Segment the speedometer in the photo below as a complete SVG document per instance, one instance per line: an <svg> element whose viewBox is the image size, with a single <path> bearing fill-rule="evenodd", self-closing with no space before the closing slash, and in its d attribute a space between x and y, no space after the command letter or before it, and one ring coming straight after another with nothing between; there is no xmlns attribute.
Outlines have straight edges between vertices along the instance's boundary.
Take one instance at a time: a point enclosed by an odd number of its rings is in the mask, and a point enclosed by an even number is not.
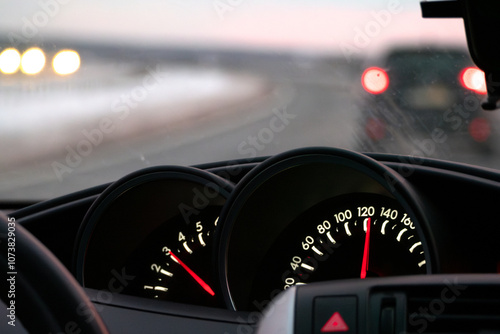
<svg viewBox="0 0 500 334"><path fill-rule="evenodd" d="M251 295L257 300L263 300L276 293L292 286L321 281L350 278L364 278L417 274L424 274L428 271L423 244L409 215L395 200L385 196L370 194L350 194L329 199L309 209L292 222L282 233L264 257L258 270L266 275L256 276Z"/></svg>
<svg viewBox="0 0 500 334"><path fill-rule="evenodd" d="M221 276L225 278L223 289L226 300L238 310L260 310L279 293L292 286L320 281L354 278L363 279L382 276L424 274L436 271L437 258L433 250L432 237L427 233L426 206L420 201L417 193L402 177L386 166L366 156L340 149L312 148L286 152L269 159L253 169L239 182L229 198L220 216L223 223L221 244L219 249L224 262L221 268Z"/></svg>

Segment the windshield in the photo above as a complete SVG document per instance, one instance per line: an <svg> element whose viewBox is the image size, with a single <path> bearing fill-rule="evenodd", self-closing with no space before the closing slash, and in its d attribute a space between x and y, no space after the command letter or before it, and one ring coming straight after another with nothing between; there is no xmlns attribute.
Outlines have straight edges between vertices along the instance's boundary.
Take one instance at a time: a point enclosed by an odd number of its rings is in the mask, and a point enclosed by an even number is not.
<svg viewBox="0 0 500 334"><path fill-rule="evenodd" d="M50 198L115 180L137 169L158 165L189 165L270 155L294 148L309 146L333 146L364 152L381 152L420 156L478 164L498 168L495 152L496 114L482 111L479 103L484 97L484 78L471 61L467 49L462 19L422 19L418 0L392 0L364 1L284 0L150 0L144 1L38 0L34 1L3 1L0 13L0 200L38 200Z"/></svg>

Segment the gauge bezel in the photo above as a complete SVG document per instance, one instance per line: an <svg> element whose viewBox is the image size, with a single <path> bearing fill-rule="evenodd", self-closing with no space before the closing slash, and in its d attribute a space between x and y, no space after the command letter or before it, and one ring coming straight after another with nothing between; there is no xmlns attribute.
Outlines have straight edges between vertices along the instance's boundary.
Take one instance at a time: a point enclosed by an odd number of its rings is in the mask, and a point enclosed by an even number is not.
<svg viewBox="0 0 500 334"><path fill-rule="evenodd" d="M259 190L273 183L283 173L290 173L305 174L300 168L311 168L311 172L315 171L316 166L322 165L349 170L364 176L375 184L378 184L388 197L395 198L411 217L416 226L417 232L423 243L427 266L427 274L438 271L438 260L428 222L425 208L417 193L403 177L384 165L369 157L352 151L334 148L312 147L288 151L268 159L249 172L236 186L229 198L220 216L225 225L219 230L221 234L219 247L219 275L223 279L221 288L227 303L238 309L239 308L233 297L231 282L228 277L230 272L229 254L232 244L241 244L242 240L234 240L234 229L242 225L240 221L246 219L239 216L243 210L261 210L254 204L260 202L254 198L259 195ZM271 190L281 194L287 198L286 190ZM248 205L255 205L251 209L247 208ZM307 209L307 205L303 205L303 211ZM348 192L331 195L348 194ZM304 182L300 185L305 189ZM299 178L295 178L300 182Z"/></svg>
<svg viewBox="0 0 500 334"><path fill-rule="evenodd" d="M193 167L171 166L156 166L140 170L130 174L118 180L110 185L94 202L87 212L79 229L73 259L74 272L78 281L85 287L85 267L86 255L93 235L99 224L102 224L101 218L120 197L124 193L130 194L130 192L139 191L140 187L158 181L162 182L167 181L167 186L169 181L179 182L181 185L185 182L186 192L193 188L193 183L200 187L209 186L216 189L218 193L216 198L221 197L227 201L227 199L234 188L234 184L229 181L209 172ZM217 250L215 246L211 257L215 268L217 261L215 257L217 255ZM214 269L213 274L218 282L218 271ZM165 188L161 190L167 192L172 189ZM152 222L144 222L149 225ZM217 229L220 228L218 223ZM137 210L141 210L140 206ZM171 210L175 210L172 206Z"/></svg>

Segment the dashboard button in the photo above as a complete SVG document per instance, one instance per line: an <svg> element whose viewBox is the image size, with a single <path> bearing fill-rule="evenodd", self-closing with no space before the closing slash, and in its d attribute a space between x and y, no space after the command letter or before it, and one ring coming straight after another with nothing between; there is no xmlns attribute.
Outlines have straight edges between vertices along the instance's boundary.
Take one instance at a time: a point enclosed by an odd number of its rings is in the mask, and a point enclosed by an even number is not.
<svg viewBox="0 0 500 334"><path fill-rule="evenodd" d="M339 297L321 297L315 298L314 305L314 333L320 334L323 333L333 333L337 332L342 333L356 333L357 329L356 323L357 321L357 298L353 296L343 296Z"/></svg>

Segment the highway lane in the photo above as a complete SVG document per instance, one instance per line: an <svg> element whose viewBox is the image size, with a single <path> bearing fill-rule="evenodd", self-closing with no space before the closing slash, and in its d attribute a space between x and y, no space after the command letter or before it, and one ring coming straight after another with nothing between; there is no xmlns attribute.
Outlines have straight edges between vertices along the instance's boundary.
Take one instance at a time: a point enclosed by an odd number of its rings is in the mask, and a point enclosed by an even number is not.
<svg viewBox="0 0 500 334"><path fill-rule="evenodd" d="M461 134L451 133L438 143L433 136L433 127L423 132L396 131L395 137L375 145L366 138L364 123L360 123L364 102L359 80L359 68L326 60L299 59L293 62L269 62L241 65L243 71L250 73L266 81L273 90L249 103L222 110L216 110L184 128L169 128L155 135L150 135L129 143L128 148L131 154L123 157L134 157L126 162L116 164L114 171L120 170L123 175L141 166L169 164L176 165L190 165L218 161L251 158L257 156L268 156L291 149L308 146L329 146L364 151L376 151L445 159L488 166L499 166L495 145L486 149ZM492 116L493 125L498 124L498 116Z"/></svg>
<svg viewBox="0 0 500 334"><path fill-rule="evenodd" d="M357 118L358 111L352 108L352 95L342 73L335 72L333 66L325 69L332 71L329 75L324 70L316 69L316 75L321 74L322 78L315 78L311 73L309 77L294 78L289 76L268 75L266 78L274 88L271 93L257 103L225 113L223 119L217 119L208 127L204 124L200 124L186 133L161 138L151 146L151 142L144 144L141 150L152 164L168 163L179 164L194 164L215 161L241 159L270 155L294 148L308 146L325 146L352 147L350 130Z"/></svg>
<svg viewBox="0 0 500 334"><path fill-rule="evenodd" d="M114 138L98 146L69 172L58 175L54 168L54 161L64 163L66 151L45 161L40 160L20 167L10 174L8 179L0 179L4 193L0 196L15 199L26 198L26 193L33 199L53 197L115 180L140 168L158 165L191 165L219 161L251 158L255 156L266 156L303 146L328 146L359 150L375 148L367 143L363 132L365 128L359 122L362 105L358 68L326 59L311 59L303 57L283 62L278 58L262 59L253 63L247 62L225 67L218 63L201 65L205 67L212 65L242 76L256 78L261 81L261 90L250 98L237 99L230 103L215 104L207 109L207 101L193 103L194 108L205 111L180 121L162 123L155 127L150 127ZM445 145L435 145L431 153L422 149L422 143L428 143L430 134L409 135L401 132L392 143L386 143L388 150L403 154L416 154L431 157L446 153L445 158L495 165L498 160L493 154L472 155L470 149L449 152L448 146L459 141L451 136ZM137 121L131 118L126 120L126 125L133 128ZM166 113L160 104L152 111L159 114ZM140 115L140 107L133 112Z"/></svg>
<svg viewBox="0 0 500 334"><path fill-rule="evenodd" d="M348 73L327 62L316 63L310 60L287 62L282 68L280 59L273 59L275 66L265 62L261 64L245 64L250 68L228 69L231 73L245 77L254 77L263 82L261 91L250 98L239 98L228 104L219 103L207 109L207 100L193 104L205 112L182 121L167 122L156 128L146 128L142 133L132 132L128 138L120 137L112 138L96 147L75 166L67 166L65 159L66 149L47 160L39 159L17 168L1 180L4 196L8 195L10 199L23 198L27 194L36 199L49 194L53 196L114 180L137 169L154 165L170 164L175 165L188 165L274 154L291 148L316 145L349 146L348 126L355 118L355 112L350 109L349 86L346 82ZM130 118L125 120L124 127L133 127L139 120ZM71 168L60 167L58 176L54 169L54 162ZM80 124L81 129L74 129L76 138L85 127ZM166 112L160 105L155 112L161 114ZM67 138L67 146L76 147ZM235 88L227 91L228 96L234 93ZM139 107L134 113L142 114Z"/></svg>

